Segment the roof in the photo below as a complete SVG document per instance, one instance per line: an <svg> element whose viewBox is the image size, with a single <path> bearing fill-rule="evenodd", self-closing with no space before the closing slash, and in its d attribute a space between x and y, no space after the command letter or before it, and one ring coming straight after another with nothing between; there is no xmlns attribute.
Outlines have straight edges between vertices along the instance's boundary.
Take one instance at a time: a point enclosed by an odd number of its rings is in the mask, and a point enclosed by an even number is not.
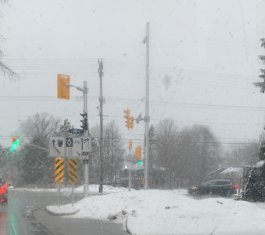
<svg viewBox="0 0 265 235"><path fill-rule="evenodd" d="M237 173L242 174L243 170L243 168L241 167L230 167L226 169L219 174L226 174Z"/></svg>
<svg viewBox="0 0 265 235"><path fill-rule="evenodd" d="M259 168L263 166L264 166L265 162L264 160L262 160L258 162L254 165L254 167Z"/></svg>

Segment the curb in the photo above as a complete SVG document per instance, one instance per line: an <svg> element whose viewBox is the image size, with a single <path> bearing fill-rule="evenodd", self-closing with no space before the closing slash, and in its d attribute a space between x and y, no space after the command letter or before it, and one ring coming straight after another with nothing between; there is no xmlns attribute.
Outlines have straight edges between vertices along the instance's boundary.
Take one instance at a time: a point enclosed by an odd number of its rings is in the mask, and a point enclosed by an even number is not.
<svg viewBox="0 0 265 235"><path fill-rule="evenodd" d="M125 227L128 234L132 235L132 232L129 230L128 225L128 217L126 218Z"/></svg>

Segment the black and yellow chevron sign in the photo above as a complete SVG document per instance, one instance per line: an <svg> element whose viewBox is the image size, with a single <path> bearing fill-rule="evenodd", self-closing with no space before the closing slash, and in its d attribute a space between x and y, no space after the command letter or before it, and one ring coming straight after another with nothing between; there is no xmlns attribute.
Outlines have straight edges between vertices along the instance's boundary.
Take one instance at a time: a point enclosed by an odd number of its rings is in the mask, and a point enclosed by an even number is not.
<svg viewBox="0 0 265 235"><path fill-rule="evenodd" d="M75 184L77 181L77 161L73 159L69 159L68 162L68 183L71 184Z"/></svg>
<svg viewBox="0 0 265 235"><path fill-rule="evenodd" d="M63 183L64 179L64 159L60 157L56 157L55 160L55 183Z"/></svg>

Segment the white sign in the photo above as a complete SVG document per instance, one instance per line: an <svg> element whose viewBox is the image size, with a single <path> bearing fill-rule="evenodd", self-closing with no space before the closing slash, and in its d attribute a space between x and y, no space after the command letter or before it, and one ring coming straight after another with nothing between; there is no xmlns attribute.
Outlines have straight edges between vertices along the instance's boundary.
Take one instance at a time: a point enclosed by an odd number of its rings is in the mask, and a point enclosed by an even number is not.
<svg viewBox="0 0 265 235"><path fill-rule="evenodd" d="M50 139L49 144L50 156L55 157L55 156L59 156L63 157L65 154L65 138L63 137L53 137L51 138Z"/></svg>
<svg viewBox="0 0 265 235"><path fill-rule="evenodd" d="M87 152L91 152L92 146L91 147L92 143L90 142L92 142L90 138L88 137L84 137L80 138L82 139L82 151Z"/></svg>
<svg viewBox="0 0 265 235"><path fill-rule="evenodd" d="M76 157L84 159L88 159L89 155L89 154L92 150L92 143L91 138L87 137L52 137L54 138L50 138L50 142L49 146L50 152L50 156L61 156L67 158L76 158Z"/></svg>
<svg viewBox="0 0 265 235"><path fill-rule="evenodd" d="M82 141L80 137L74 137L73 140L73 146L72 155L75 157L81 157L82 151Z"/></svg>

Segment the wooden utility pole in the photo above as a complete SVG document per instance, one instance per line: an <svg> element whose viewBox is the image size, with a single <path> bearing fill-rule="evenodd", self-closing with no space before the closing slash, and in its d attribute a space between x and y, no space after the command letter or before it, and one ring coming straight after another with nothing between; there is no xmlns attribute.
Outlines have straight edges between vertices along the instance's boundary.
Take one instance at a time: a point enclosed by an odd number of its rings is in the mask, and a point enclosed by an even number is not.
<svg viewBox="0 0 265 235"><path fill-rule="evenodd" d="M144 159L145 157L144 166L144 189L148 189L148 178L149 158L149 124L150 120L149 111L149 38L149 22L147 22L146 27L146 34L144 42L145 42L146 46L146 86L145 109L145 119L144 117L145 125L145 154Z"/></svg>
<svg viewBox="0 0 265 235"><path fill-rule="evenodd" d="M100 123L100 140L99 153L100 157L99 172L100 181L99 186L99 193L102 193L103 191L103 143L104 145L103 138L103 105L104 101L102 87L103 68L103 63L102 59L98 59L98 66L99 64L98 71L100 79L100 95L99 99L100 105L99 109Z"/></svg>

